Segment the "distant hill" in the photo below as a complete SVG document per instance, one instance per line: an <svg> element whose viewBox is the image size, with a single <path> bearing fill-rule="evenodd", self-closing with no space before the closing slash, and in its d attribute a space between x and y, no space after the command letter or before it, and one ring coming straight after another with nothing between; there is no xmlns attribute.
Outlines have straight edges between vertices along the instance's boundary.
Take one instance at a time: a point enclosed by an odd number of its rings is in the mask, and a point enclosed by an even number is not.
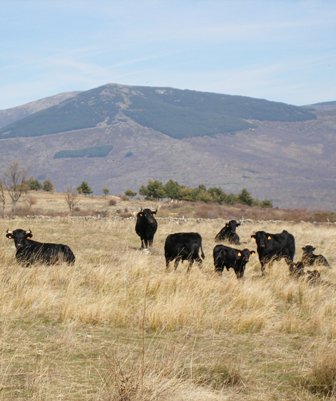
<svg viewBox="0 0 336 401"><path fill-rule="evenodd" d="M190 137L230 133L254 127L252 120L269 121L303 121L316 118L312 112L298 107L280 103L246 97L226 95L168 88L134 87L126 87L110 84L74 95L63 101L6 125L0 129L0 138L38 136L96 127L102 124L107 126L123 115L128 117L140 125L159 131L171 137L180 139Z"/></svg>
<svg viewBox="0 0 336 401"><path fill-rule="evenodd" d="M323 102L314 104L307 106L306 107L311 110L317 110L324 111L335 110L336 108L336 101L330 101L328 102Z"/></svg>
<svg viewBox="0 0 336 401"><path fill-rule="evenodd" d="M69 92L67 93L63 93L48 97L35 101L16 107L4 110L0 110L0 127L2 127L10 124L13 122L21 119L37 112L55 105L71 97L75 96L79 92Z"/></svg>
<svg viewBox="0 0 336 401"><path fill-rule="evenodd" d="M50 178L58 190L62 191L70 187L76 188L84 179L96 193L101 193L104 187L114 194L122 193L127 189L137 190L150 179L158 179L164 182L172 179L189 186L204 184L208 187L219 186L226 192L237 193L244 188L248 189L255 198L271 200L275 206L285 207L335 210L336 188L334 184L336 173L336 101L302 107L252 98L169 88L142 87L108 84L91 90L58 95L0 112L0 174L14 160L19 160L27 169L29 174L41 180Z"/></svg>

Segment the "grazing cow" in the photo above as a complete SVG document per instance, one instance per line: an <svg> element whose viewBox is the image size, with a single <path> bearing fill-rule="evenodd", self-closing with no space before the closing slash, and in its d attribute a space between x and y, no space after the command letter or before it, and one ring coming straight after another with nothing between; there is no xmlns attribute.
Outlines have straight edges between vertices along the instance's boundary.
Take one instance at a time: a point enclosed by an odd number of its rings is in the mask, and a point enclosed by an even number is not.
<svg viewBox="0 0 336 401"><path fill-rule="evenodd" d="M228 240L227 241L232 244L238 245L240 240L238 235L236 232L236 228L241 224L235 220L230 220L229 222L225 224L225 225L215 237L216 242Z"/></svg>
<svg viewBox="0 0 336 401"><path fill-rule="evenodd" d="M164 248L165 257L166 261L166 268L168 268L171 261L175 260L174 265L175 271L180 261L188 260L189 263L187 271L189 271L195 260L201 268L202 260L199 255L199 250L201 250L201 256L204 260L205 256L202 247L202 239L200 234L195 232L182 232L168 235L165 241Z"/></svg>
<svg viewBox="0 0 336 401"><path fill-rule="evenodd" d="M141 248L147 248L153 245L153 241L154 235L157 229L157 222L154 216L157 212L157 210L153 211L147 208L143 209L141 208L140 212L138 212L137 217L135 228L136 233L137 233L141 240Z"/></svg>
<svg viewBox="0 0 336 401"><path fill-rule="evenodd" d="M311 245L307 245L303 247L302 248L303 252L302 257L302 262L304 266L322 265L323 266L330 267L330 266L326 258L322 255L316 255L313 253L315 249L316 248Z"/></svg>
<svg viewBox="0 0 336 401"><path fill-rule="evenodd" d="M275 260L279 260L283 258L289 266L293 261L294 256L295 252L295 241L294 236L285 230L280 233L274 234L268 233L264 231L258 231L254 234L250 236L255 239L257 244L257 250L261 267L262 274L264 274L265 266L266 264Z"/></svg>
<svg viewBox="0 0 336 401"><path fill-rule="evenodd" d="M22 229L17 229L12 231L7 230L6 237L13 240L16 248L16 258L18 262L27 266L28 266L34 263L43 263L48 265L55 264L58 262L65 262L70 265L74 264L75 260L75 256L69 246L61 244L47 243L41 243L30 239L33 235L31 230L26 231Z"/></svg>
<svg viewBox="0 0 336 401"><path fill-rule="evenodd" d="M213 250L213 257L214 261L215 271L219 273L222 273L225 267L228 271L230 268L234 269L235 274L238 279L243 277L246 265L249 260L250 255L255 253L255 251L247 249L240 250L232 248L227 246L221 245L216 245Z"/></svg>

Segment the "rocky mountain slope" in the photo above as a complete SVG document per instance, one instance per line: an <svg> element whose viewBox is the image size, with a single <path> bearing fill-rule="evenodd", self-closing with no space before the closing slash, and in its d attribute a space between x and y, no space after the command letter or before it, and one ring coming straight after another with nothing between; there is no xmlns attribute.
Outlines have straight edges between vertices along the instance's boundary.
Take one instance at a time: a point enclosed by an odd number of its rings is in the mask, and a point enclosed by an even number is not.
<svg viewBox="0 0 336 401"><path fill-rule="evenodd" d="M172 178L180 183L192 186L202 183L208 186L219 186L228 192L239 192L243 187L248 189L254 197L272 199L274 206L334 210L336 164L333 159L336 146L336 106L331 102L325 105L315 105L305 108L257 99L167 88L132 87L110 84L90 91L60 95L34 106L24 105L13 109L0 111L0 172L9 163L16 159L26 166L30 174L40 179L49 177L59 190L77 186L83 180L87 181L96 193L101 193L103 187L108 187L111 193L120 193L129 188L136 190L150 179L158 179L165 181Z"/></svg>

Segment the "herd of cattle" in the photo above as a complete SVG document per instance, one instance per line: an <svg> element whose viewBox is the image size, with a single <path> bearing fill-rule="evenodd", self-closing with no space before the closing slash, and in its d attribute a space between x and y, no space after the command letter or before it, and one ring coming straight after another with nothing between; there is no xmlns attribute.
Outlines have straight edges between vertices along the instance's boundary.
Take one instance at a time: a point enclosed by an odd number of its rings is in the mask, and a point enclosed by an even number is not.
<svg viewBox="0 0 336 401"><path fill-rule="evenodd" d="M303 252L301 261L294 263L295 245L295 237L284 229L281 233L268 233L264 231L258 231L250 236L255 239L262 275L267 264L276 260L284 259L288 265L290 274L296 277L307 275L308 280L320 276L317 270L304 272L304 267L317 265L330 266L326 258L322 255L314 255L315 248L311 245L307 245L302 248ZM43 243L32 240L32 230L17 229L13 231L7 230L6 237L13 240L16 248L16 258L19 263L26 266L36 263L53 264L62 261L72 265L75 261L75 256L69 246L61 244ZM188 272L195 261L200 267L205 256L202 247L202 236L196 232L180 232L167 235L164 246L165 263L168 270L169 263L174 261L175 270L180 261L188 261ZM221 274L226 269L233 269L238 279L243 277L250 255L256 252L254 250L234 248L226 245L216 244L213 250L213 258L215 271ZM141 248L151 247L158 225L155 215L158 210L142 209L137 215L135 230L141 241ZM230 220L215 237L215 242L224 241L234 245L240 245L240 238L236 231L240 223L235 220Z"/></svg>

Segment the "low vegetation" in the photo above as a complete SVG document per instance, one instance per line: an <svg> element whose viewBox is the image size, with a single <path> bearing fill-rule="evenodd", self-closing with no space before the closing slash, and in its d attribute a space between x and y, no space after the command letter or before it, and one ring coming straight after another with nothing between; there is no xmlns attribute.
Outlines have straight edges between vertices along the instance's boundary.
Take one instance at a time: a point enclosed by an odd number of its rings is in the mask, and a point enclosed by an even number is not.
<svg viewBox="0 0 336 401"><path fill-rule="evenodd" d="M208 203L231 204L239 203L244 205L253 206L259 206L265 208L272 207L272 204L270 200L265 200L259 201L258 199L254 199L248 190L244 188L242 190L239 194L225 193L220 187L214 187L206 188L206 185L201 184L194 188L179 184L179 183L173 180L169 180L165 184L158 180L149 180L147 185L142 185L139 190L139 194L144 196L148 200L154 200L165 199L190 201L194 202L196 201Z"/></svg>
<svg viewBox="0 0 336 401"><path fill-rule="evenodd" d="M0 299L1 317L0 360L1 400L31 400L164 401L275 400L302 401L335 400L336 274L336 260L334 254L336 227L329 222L320 223L285 221L270 221L243 219L238 231L245 248L256 249L250 234L261 228L275 233L285 228L295 235L297 247L296 259L300 258L302 245L313 244L329 261L333 268L319 267L323 282L314 284L290 277L285 262L276 263L267 269L265 277L261 277L257 256L251 257L243 280L239 281L231 270L220 276L214 273L212 254L215 236L226 220L227 216L208 218L188 217L186 204L179 205L180 209L161 206L158 212L159 226L152 251L140 251L140 240L134 232L135 214L141 205L153 207L158 203L115 200L115 204L108 206L111 197L87 197L80 194L78 206L84 215L69 216L63 194L36 193L31 209L39 208L40 215L2 219L3 234L0 238ZM27 269L17 265L12 243L4 237L7 229L30 228L36 240L66 243L72 248L77 258L74 266L61 265L50 267L39 265ZM185 263L166 272L162 245L167 234L179 231L198 231L202 236L206 257L201 270L195 265L187 275ZM176 210L186 214L176 218Z"/></svg>

